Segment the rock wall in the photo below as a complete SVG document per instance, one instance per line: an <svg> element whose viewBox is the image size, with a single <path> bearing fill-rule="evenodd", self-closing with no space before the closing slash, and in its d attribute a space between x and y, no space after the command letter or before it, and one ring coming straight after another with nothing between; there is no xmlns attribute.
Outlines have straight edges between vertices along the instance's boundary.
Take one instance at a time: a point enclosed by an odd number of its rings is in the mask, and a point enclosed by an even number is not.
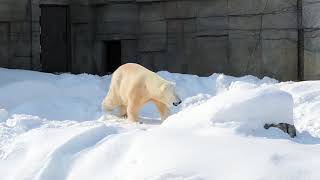
<svg viewBox="0 0 320 180"><path fill-rule="evenodd" d="M304 78L307 79L319 79L320 77L320 1L312 0L303 0L303 16L304 38Z"/></svg>
<svg viewBox="0 0 320 180"><path fill-rule="evenodd" d="M104 53L104 42L110 40L121 40L122 48L122 62L137 62L155 71L162 70L168 70L174 72L208 75L219 72L237 76L249 74L261 77L266 76L274 77L281 80L297 80L300 71L304 71L305 79L315 79L320 78L320 73L318 68L320 64L317 60L318 50L318 20L320 4L315 0L303 0L303 24L304 36L299 36L299 28L297 5L298 0L172 0L168 1L160 0L68 0L6 0L9 2L0 4L0 18L7 18L0 23L0 66L41 70L40 53L40 28L39 23L40 11L39 4L57 4L68 5L70 9L72 40L72 72L103 73ZM13 34L20 34L19 40L14 40ZM15 46L16 56L6 49L13 49ZM299 56L299 50L303 46L302 52L304 56ZM5 6L15 10L5 10ZM304 62L304 66L299 66L299 62ZM31 6L32 12L28 11Z"/></svg>
<svg viewBox="0 0 320 180"><path fill-rule="evenodd" d="M2 0L0 3L0 67L17 68L21 68L28 69L32 68L32 64L31 59L32 59L31 46L32 43L31 38L31 5L29 1L23 0Z"/></svg>

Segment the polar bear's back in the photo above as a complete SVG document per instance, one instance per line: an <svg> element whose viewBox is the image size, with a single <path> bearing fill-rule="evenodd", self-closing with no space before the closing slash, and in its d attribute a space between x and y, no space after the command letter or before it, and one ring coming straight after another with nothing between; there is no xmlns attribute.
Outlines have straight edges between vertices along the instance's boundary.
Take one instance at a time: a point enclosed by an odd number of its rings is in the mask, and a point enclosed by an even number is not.
<svg viewBox="0 0 320 180"><path fill-rule="evenodd" d="M144 67L138 64L134 63L128 63L126 64L125 64L119 67L114 73L124 73L129 76L132 75L137 76L135 77L140 76L146 76L148 74L155 74L155 73Z"/></svg>
<svg viewBox="0 0 320 180"><path fill-rule="evenodd" d="M121 98L123 101L129 97L126 96L129 96L132 92L132 88L145 88L150 90L155 88L153 87L159 87L158 84L164 82L165 80L160 77L160 76L144 67L138 64L132 63L128 63L119 67L112 75L112 80L110 86L111 87L110 91L116 95L120 95L121 93Z"/></svg>

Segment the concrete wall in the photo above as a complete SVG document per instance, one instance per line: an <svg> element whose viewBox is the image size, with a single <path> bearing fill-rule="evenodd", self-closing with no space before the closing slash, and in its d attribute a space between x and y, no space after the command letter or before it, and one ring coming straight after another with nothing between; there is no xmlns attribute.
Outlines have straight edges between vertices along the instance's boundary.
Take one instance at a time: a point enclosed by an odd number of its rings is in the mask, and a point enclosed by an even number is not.
<svg viewBox="0 0 320 180"><path fill-rule="evenodd" d="M208 75L219 72L238 76L248 74L256 75L260 77L267 76L274 77L281 80L294 80L298 78L299 46L302 41L304 48L304 71L305 79L315 79L320 78L319 65L317 58L319 51L317 50L319 38L317 37L320 12L320 4L315 0L303 0L303 13L304 41L298 38L298 21L297 0L172 0L168 1L160 0L32 0L7 0L7 3L0 4L0 18L7 18L0 22L0 66L7 67L41 70L40 53L40 34L39 19L40 13L39 4L65 4L70 6L72 39L72 72L103 73L103 51L104 41L111 40L122 40L122 62L137 62L155 71L162 70L203 75ZM5 49L7 48L16 51L15 55ZM28 12L31 1L32 13ZM11 7L9 11L4 7Z"/></svg>
<svg viewBox="0 0 320 180"><path fill-rule="evenodd" d="M304 38L304 75L305 79L319 79L320 77L320 2L315 0L304 0L303 3L303 16Z"/></svg>
<svg viewBox="0 0 320 180"><path fill-rule="evenodd" d="M29 69L33 67L31 61L32 57L31 48L32 41L31 40L31 9L30 2L25 0L2 0L0 3L0 67L15 68L20 68Z"/></svg>

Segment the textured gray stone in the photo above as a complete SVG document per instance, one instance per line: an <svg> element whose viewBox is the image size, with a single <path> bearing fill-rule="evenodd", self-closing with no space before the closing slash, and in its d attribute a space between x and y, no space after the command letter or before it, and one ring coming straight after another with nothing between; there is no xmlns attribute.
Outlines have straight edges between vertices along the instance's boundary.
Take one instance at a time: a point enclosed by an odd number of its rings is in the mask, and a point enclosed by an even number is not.
<svg viewBox="0 0 320 180"><path fill-rule="evenodd" d="M154 70L168 70L174 72L192 73L202 75L208 75L216 72L220 72L235 75L253 74L261 77L266 75L283 80L297 80L298 44L297 0L141 0L5 0L1 0L0 5L0 67L27 68L41 70L40 53L40 32L39 19L41 11L38 5L42 4L69 5L70 10L72 41L72 72L88 72L102 74L104 70L104 41L111 40L121 40L122 46L122 62L138 62ZM320 78L319 68L320 46L319 20L320 0L303 0L304 49L305 79L315 79Z"/></svg>
<svg viewBox="0 0 320 180"><path fill-rule="evenodd" d="M258 76L260 73L261 65L262 49L261 44L258 39L255 35L251 36L251 34L241 34L241 36L238 36L240 32L236 32L236 35L232 36L229 37L229 65L231 66L230 70L230 74L235 75L257 74Z"/></svg>
<svg viewBox="0 0 320 180"><path fill-rule="evenodd" d="M263 48L263 53L261 67L262 69L261 74L281 80L286 80L295 79L297 76L297 41L284 39L279 39L281 40L263 40L262 44Z"/></svg>
<svg viewBox="0 0 320 180"><path fill-rule="evenodd" d="M320 2L314 1L316 2L305 2L303 5L303 26L306 28L320 28L320 12L319 14L320 8Z"/></svg>
<svg viewBox="0 0 320 180"><path fill-rule="evenodd" d="M197 1L167 1L165 4L165 8L166 18L170 19L175 18L191 18L196 17L197 12L195 6L196 8L196 5Z"/></svg>
<svg viewBox="0 0 320 180"><path fill-rule="evenodd" d="M320 70L319 72L320 64L319 58L320 56L320 30L319 32L320 24L320 13L319 15L320 7L320 2L315 0L303 0L303 25L305 29L304 40L304 75L305 79L310 79L314 80L316 79L320 79Z"/></svg>
<svg viewBox="0 0 320 180"><path fill-rule="evenodd" d="M122 63L137 62L138 60L138 52L136 46L137 48L138 44L137 40L122 40L121 43L122 48L121 53L122 53L121 56L122 57L121 61Z"/></svg>
<svg viewBox="0 0 320 180"><path fill-rule="evenodd" d="M12 5L10 3L6 2L1 2L0 5L0 21L10 21L11 19L11 13Z"/></svg>
<svg viewBox="0 0 320 180"><path fill-rule="evenodd" d="M122 35L135 34L138 32L138 24L135 22L127 22L118 21L114 22L102 22L97 24L97 26L96 33L100 35L107 34L118 34Z"/></svg>
<svg viewBox="0 0 320 180"><path fill-rule="evenodd" d="M296 12L291 13L291 12L289 13L270 14L263 15L263 26L261 26L265 29L292 29L297 28L297 16Z"/></svg>
<svg viewBox="0 0 320 180"><path fill-rule="evenodd" d="M31 57L13 57L15 58L11 58L10 61L10 66L9 66L10 68L25 69L31 69L32 62L31 61Z"/></svg>
<svg viewBox="0 0 320 180"><path fill-rule="evenodd" d="M195 69L192 71L198 73L196 74L210 75L215 72L215 73L219 73L226 72L226 70L228 66L228 38L227 36L224 36L220 37L200 37L196 38L196 52L198 56L193 62L189 62L191 63L191 67Z"/></svg>
<svg viewBox="0 0 320 180"><path fill-rule="evenodd" d="M79 5L75 6L71 6L70 9L71 23L86 23L91 21L91 8L87 6Z"/></svg>
<svg viewBox="0 0 320 180"><path fill-rule="evenodd" d="M256 30L260 28L261 26L261 17L258 15L255 15L251 16L231 16L229 19L229 28L233 30Z"/></svg>
<svg viewBox="0 0 320 180"><path fill-rule="evenodd" d="M157 71L164 70L168 68L168 62L166 61L166 57L164 53L160 52L143 52L145 53L141 53L138 62L147 68L153 71Z"/></svg>
<svg viewBox="0 0 320 180"><path fill-rule="evenodd" d="M167 22L165 21L147 21L145 22L140 22L140 29L139 33L142 34L166 34L167 30Z"/></svg>
<svg viewBox="0 0 320 180"><path fill-rule="evenodd" d="M172 34L183 34L181 35L187 34L194 33L198 30L196 29L197 27L196 20L194 19L174 19L170 20L167 20L167 32L169 35Z"/></svg>
<svg viewBox="0 0 320 180"><path fill-rule="evenodd" d="M200 1L196 1L197 15L195 16L200 17L207 17L220 16L224 16L228 15L228 1L226 0L198 0Z"/></svg>
<svg viewBox="0 0 320 180"><path fill-rule="evenodd" d="M206 18L197 18L197 35L199 36L212 35L216 35L227 34L228 26L228 18L224 17L210 17Z"/></svg>
<svg viewBox="0 0 320 180"><path fill-rule="evenodd" d="M167 46L167 40L166 35L142 35L144 36L140 36L138 43L139 43L138 47L140 52L148 52L161 51L165 51Z"/></svg>
<svg viewBox="0 0 320 180"><path fill-rule="evenodd" d="M262 39L269 39L273 40L282 39L288 39L297 40L298 36L298 32L294 29L288 30L281 30L275 29L277 30L270 29L272 30L263 30L261 34L262 34Z"/></svg>
<svg viewBox="0 0 320 180"><path fill-rule="evenodd" d="M305 69L304 70L304 75L306 79L314 79L312 80L319 79L320 77L320 57L320 31L318 30L316 31L307 33L305 39L305 45L304 58L305 62L304 65Z"/></svg>
<svg viewBox="0 0 320 180"><path fill-rule="evenodd" d="M258 14L263 13L263 12L268 4L267 2L270 0L245 0L247 1L239 0L228 0L228 6L229 14L232 15L243 15L254 14Z"/></svg>
<svg viewBox="0 0 320 180"><path fill-rule="evenodd" d="M7 23L0 23L0 67L8 67L9 65L9 32L9 24Z"/></svg>
<svg viewBox="0 0 320 180"><path fill-rule="evenodd" d="M141 4L140 9L140 21L156 21L165 20L165 10L164 3L160 2L156 2L154 3L150 3L152 4L147 3L145 4Z"/></svg>
<svg viewBox="0 0 320 180"><path fill-rule="evenodd" d="M125 4L119 3L121 4L113 4L102 6L98 6L96 9L98 22L104 22L125 21L123 22L132 21L137 21L138 17L138 6L135 4Z"/></svg>

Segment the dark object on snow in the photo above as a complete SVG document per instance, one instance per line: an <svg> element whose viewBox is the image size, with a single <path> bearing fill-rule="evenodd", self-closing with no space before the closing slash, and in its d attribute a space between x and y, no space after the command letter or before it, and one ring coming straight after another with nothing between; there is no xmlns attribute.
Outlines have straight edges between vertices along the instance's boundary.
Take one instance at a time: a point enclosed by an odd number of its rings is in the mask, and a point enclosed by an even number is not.
<svg viewBox="0 0 320 180"><path fill-rule="evenodd" d="M280 123L278 124L265 124L264 127L265 129L269 129L271 127L275 127L280 129L284 132L288 134L289 134L290 137L293 138L296 136L296 128L292 125L285 123Z"/></svg>

